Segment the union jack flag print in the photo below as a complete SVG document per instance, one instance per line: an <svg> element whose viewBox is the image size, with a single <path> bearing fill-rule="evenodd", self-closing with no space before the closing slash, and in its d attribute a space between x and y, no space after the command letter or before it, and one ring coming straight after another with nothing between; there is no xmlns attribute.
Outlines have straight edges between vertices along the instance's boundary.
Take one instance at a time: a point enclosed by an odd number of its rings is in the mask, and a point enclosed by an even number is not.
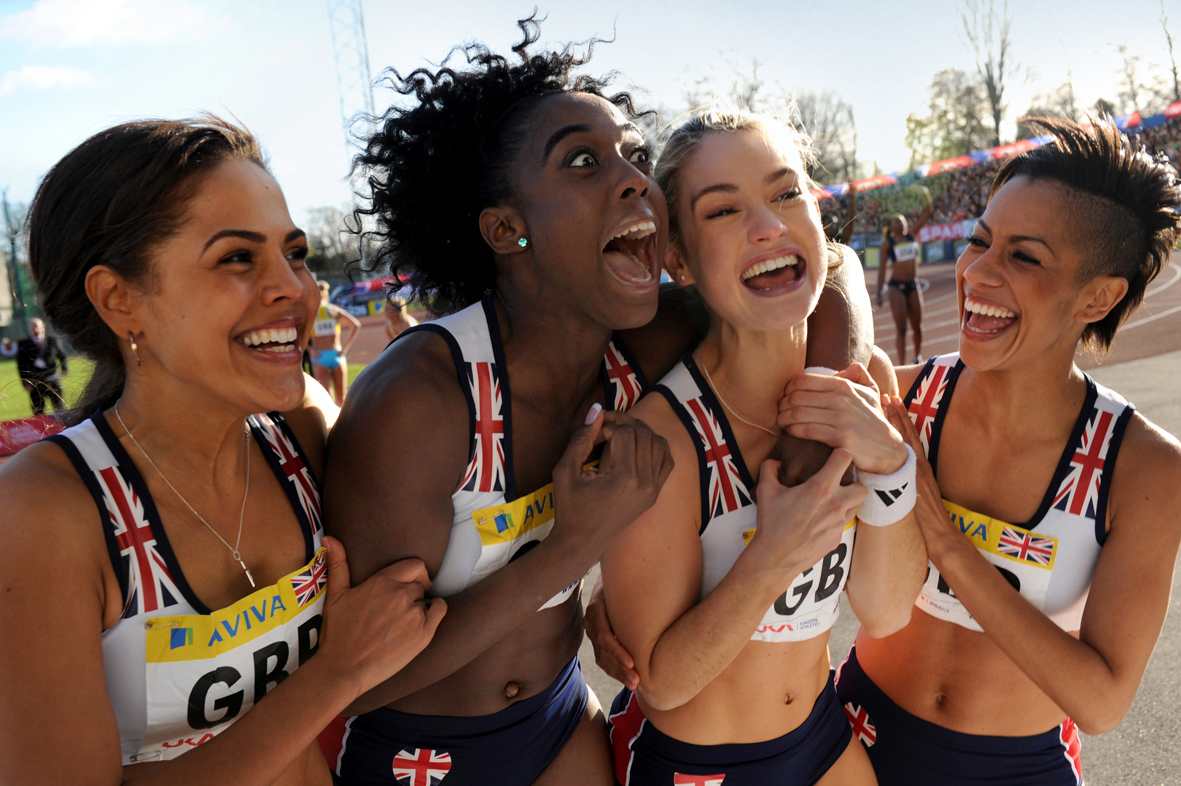
<svg viewBox="0 0 1181 786"><path fill-rule="evenodd" d="M284 431L268 415L255 415L256 422L261 426L261 430L274 453L278 458L281 468L295 492L300 505L314 533L320 531L322 527L320 507L321 503L319 489L317 484L301 455Z"/></svg>
<svg viewBox="0 0 1181 786"><path fill-rule="evenodd" d="M103 492L106 509L113 526L115 538L127 568L128 582L125 592L124 618L157 611L180 602L181 595L159 550L155 534L146 515L142 500L116 467L108 467L95 472Z"/></svg>
<svg viewBox="0 0 1181 786"><path fill-rule="evenodd" d="M722 786L723 782L725 778L725 774L706 775L697 775L674 773L673 782L674 786Z"/></svg>
<svg viewBox="0 0 1181 786"><path fill-rule="evenodd" d="M1109 445L1115 429L1116 417L1112 412L1094 409L1083 431L1079 445L1071 457L1068 471L1053 502L1053 507L1072 514L1095 518L1098 510L1098 501Z"/></svg>
<svg viewBox="0 0 1181 786"><path fill-rule="evenodd" d="M504 447L505 427L503 408L502 388L495 364L488 362L473 362L467 364L467 376L476 410L474 451L462 485L463 490L481 492L504 491L506 486L505 475L505 451Z"/></svg>
<svg viewBox="0 0 1181 786"><path fill-rule="evenodd" d="M742 479L731 451L727 444L720 424L712 411L705 407L700 397L686 401L685 406L693 421L704 448L705 461L709 476L708 485L708 495L711 519L736 511L752 503L750 494Z"/></svg>
<svg viewBox="0 0 1181 786"><path fill-rule="evenodd" d="M325 553L321 550L317 555L311 567L291 578L293 592L300 607L304 607L318 596L326 584L327 580Z"/></svg>
<svg viewBox="0 0 1181 786"><path fill-rule="evenodd" d="M1050 566L1053 556L1055 542L1053 538L1039 536L1033 533L1023 532L1011 527L1005 526L1002 531L997 548L997 552L1046 567Z"/></svg>
<svg viewBox="0 0 1181 786"><path fill-rule="evenodd" d="M924 452L929 452L929 441L934 421L938 413L940 404L948 385L948 374L952 367L944 365L936 365L923 378L917 392L908 407L908 411L920 437Z"/></svg>
<svg viewBox="0 0 1181 786"><path fill-rule="evenodd" d="M867 747L872 747L876 741L876 727L870 722L868 714L864 707L855 706L851 701L844 705L845 714L848 718L854 733Z"/></svg>
<svg viewBox="0 0 1181 786"><path fill-rule="evenodd" d="M643 392L636 372L613 342L608 345L604 358L604 370L610 386L607 393L613 392L613 411L625 412L637 403Z"/></svg>
<svg viewBox="0 0 1181 786"><path fill-rule="evenodd" d="M415 748L413 749L404 749L394 757L392 768L394 779L402 786L436 786L444 780L452 765L450 754L433 750Z"/></svg>

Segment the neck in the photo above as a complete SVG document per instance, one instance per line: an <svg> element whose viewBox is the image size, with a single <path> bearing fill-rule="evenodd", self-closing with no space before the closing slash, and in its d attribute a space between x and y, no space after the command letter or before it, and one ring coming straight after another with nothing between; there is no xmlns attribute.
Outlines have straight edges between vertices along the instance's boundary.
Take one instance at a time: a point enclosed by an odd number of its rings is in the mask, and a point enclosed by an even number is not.
<svg viewBox="0 0 1181 786"><path fill-rule="evenodd" d="M523 396L534 404L568 411L586 401L598 385L601 362L612 334L609 328L594 323L578 308L568 303L556 303L557 298L545 298L542 292L532 296L512 287L497 287L495 302L506 359L510 367L514 382L513 399Z"/></svg>
<svg viewBox="0 0 1181 786"><path fill-rule="evenodd" d="M170 377L164 380L146 380L137 376L130 377L117 406L118 414L141 448L169 480L179 488L208 483L219 493L223 490L240 490L245 474L244 420L248 413L236 411L225 403L193 390L195 386ZM123 431L112 409L108 419L122 440ZM133 444L125 446L137 461L141 458Z"/></svg>
<svg viewBox="0 0 1181 786"><path fill-rule="evenodd" d="M718 322L717 318L699 349L699 361L708 373L715 390L732 410L753 423L777 431L776 416L787 383L804 370L806 351L806 320L786 331L749 331Z"/></svg>
<svg viewBox="0 0 1181 786"><path fill-rule="evenodd" d="M1042 353L1035 363L997 370L977 371L965 366L957 387L957 399L962 391L967 404L957 407L959 412L986 426L991 432L1029 436L1052 434L1072 429L1086 392L1084 377L1073 361L1073 352Z"/></svg>

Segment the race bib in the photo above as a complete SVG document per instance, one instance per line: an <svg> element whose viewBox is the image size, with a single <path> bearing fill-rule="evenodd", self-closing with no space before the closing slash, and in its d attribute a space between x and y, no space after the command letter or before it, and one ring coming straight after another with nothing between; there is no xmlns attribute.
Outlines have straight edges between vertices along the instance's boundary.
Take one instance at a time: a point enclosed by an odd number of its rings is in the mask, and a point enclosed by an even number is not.
<svg viewBox="0 0 1181 786"><path fill-rule="evenodd" d="M894 245L894 257L896 262L902 262L913 261L918 257L919 251L919 245L915 242L906 242Z"/></svg>
<svg viewBox="0 0 1181 786"><path fill-rule="evenodd" d="M473 521L481 541L481 553L468 584L474 584L499 570L546 538L555 524L553 483L511 502L473 511ZM539 611L559 605L569 599L581 584L581 578L563 590L540 607Z"/></svg>
<svg viewBox="0 0 1181 786"><path fill-rule="evenodd" d="M336 321L333 319L318 319L313 322L315 336L319 336L334 335L336 327Z"/></svg>
<svg viewBox="0 0 1181 786"><path fill-rule="evenodd" d="M799 575L766 613L751 640L770 642L797 641L812 638L829 629L839 616L839 594L846 582L854 544L856 519L852 519L844 528L840 544L813 566ZM756 530L743 531L744 544L749 544Z"/></svg>
<svg viewBox="0 0 1181 786"><path fill-rule="evenodd" d="M1058 550L1058 539L971 511L944 499L943 504L953 523L1000 572L1015 589L1038 609L1043 609ZM915 605L934 616L976 631L983 630L957 598L933 563L929 563L928 575Z"/></svg>
<svg viewBox="0 0 1181 786"><path fill-rule="evenodd" d="M229 607L208 614L152 618L146 622L146 689L148 733L136 758L141 761L171 759L213 738L233 723L314 654L318 647L327 577L326 552L322 547L308 564L270 586L261 588Z"/></svg>

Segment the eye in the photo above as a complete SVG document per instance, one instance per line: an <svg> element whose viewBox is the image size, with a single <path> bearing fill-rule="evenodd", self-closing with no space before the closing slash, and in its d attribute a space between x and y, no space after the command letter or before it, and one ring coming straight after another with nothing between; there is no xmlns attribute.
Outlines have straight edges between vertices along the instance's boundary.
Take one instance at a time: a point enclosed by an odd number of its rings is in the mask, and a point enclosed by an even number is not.
<svg viewBox="0 0 1181 786"><path fill-rule="evenodd" d="M642 146L634 149L631 153L628 159L630 163L637 164L646 165L650 163L650 152L648 148Z"/></svg>
<svg viewBox="0 0 1181 786"><path fill-rule="evenodd" d="M706 214L705 218L708 220L732 214L736 212L734 208L730 207L722 207Z"/></svg>
<svg viewBox="0 0 1181 786"><path fill-rule="evenodd" d="M971 235L967 240L968 244L977 248L985 249L988 248L988 243L982 238L976 235Z"/></svg>
<svg viewBox="0 0 1181 786"><path fill-rule="evenodd" d="M246 249L239 249L226 256L219 260L219 264L243 264L248 265L252 263L252 256L250 251Z"/></svg>
<svg viewBox="0 0 1181 786"><path fill-rule="evenodd" d="M598 162L594 155L588 152L577 152L569 161L568 166L572 168L590 168L598 165Z"/></svg>
<svg viewBox="0 0 1181 786"><path fill-rule="evenodd" d="M300 246L290 250L287 255L287 259L292 263L292 267L296 269L302 269L305 265L305 261L309 254L309 249L305 246Z"/></svg>
<svg viewBox="0 0 1181 786"><path fill-rule="evenodd" d="M1012 251L1012 257L1016 260L1024 264L1032 266L1041 266L1040 261L1027 253L1019 250Z"/></svg>
<svg viewBox="0 0 1181 786"><path fill-rule="evenodd" d="M786 191L775 198L776 201L784 202L793 200L801 196L802 192L797 188L793 186L792 188Z"/></svg>

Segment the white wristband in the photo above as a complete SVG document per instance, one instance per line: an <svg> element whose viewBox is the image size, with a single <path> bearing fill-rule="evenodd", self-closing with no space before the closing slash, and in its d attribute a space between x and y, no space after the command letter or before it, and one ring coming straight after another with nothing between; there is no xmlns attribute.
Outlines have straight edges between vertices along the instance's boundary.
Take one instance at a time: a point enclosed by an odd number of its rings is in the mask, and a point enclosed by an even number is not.
<svg viewBox="0 0 1181 786"><path fill-rule="evenodd" d="M830 368L818 366L813 366L804 368L804 373L805 373L823 376L833 376L839 373L835 370Z"/></svg>
<svg viewBox="0 0 1181 786"><path fill-rule="evenodd" d="M867 499L857 507L857 518L870 526L886 526L896 523L912 511L916 502L916 474L917 460L913 449L907 444L907 460L901 468L889 475L881 475L862 471L858 472L858 481L866 486L869 492Z"/></svg>

